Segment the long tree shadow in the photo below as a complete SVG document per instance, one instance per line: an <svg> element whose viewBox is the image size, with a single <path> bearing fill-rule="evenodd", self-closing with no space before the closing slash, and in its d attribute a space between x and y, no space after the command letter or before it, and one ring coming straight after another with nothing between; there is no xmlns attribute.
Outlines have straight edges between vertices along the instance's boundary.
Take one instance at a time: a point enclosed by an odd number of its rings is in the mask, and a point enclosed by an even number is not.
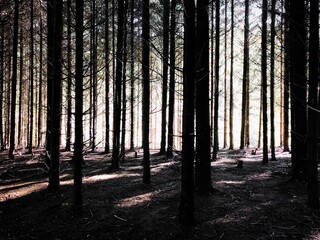
<svg viewBox="0 0 320 240"><path fill-rule="evenodd" d="M107 172L110 157L95 153L86 155L86 162L84 166L83 189L84 205L82 213L78 214L72 206L73 189L72 174L72 167L68 165L68 157L64 157L62 163L66 168L61 177L61 190L57 193L46 193L43 175L39 172L38 182L30 183L26 182L9 190L13 193L25 188L39 186L39 189L0 203L0 235L7 239L260 239L302 239L315 234L318 229L319 216L305 207L305 192L303 183L292 184L288 182L289 162L287 158L262 166L260 158L244 154L235 156L221 155L219 159L212 163L212 177L213 187L219 191L211 195L195 195L197 225L187 233L179 224L177 217L180 189L180 161L168 160L159 156L152 156L151 166L152 182L149 186L142 183L142 167L140 158L128 157L122 163L122 171L111 173ZM240 157L244 162L243 168L235 168Z"/></svg>

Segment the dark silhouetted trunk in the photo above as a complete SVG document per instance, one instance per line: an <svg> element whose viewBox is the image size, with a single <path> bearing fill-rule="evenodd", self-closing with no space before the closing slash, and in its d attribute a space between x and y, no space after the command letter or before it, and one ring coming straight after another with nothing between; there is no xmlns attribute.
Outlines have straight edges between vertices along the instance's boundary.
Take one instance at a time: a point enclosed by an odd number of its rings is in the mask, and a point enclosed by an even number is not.
<svg viewBox="0 0 320 240"><path fill-rule="evenodd" d="M214 134L213 145L213 154L212 158L217 160L217 153L219 149L218 129L219 111L219 82L220 80L219 73L220 65L219 67L220 59L220 0L216 0L216 26L215 32L216 30L215 37L216 37L215 42L215 76L214 97L214 131L213 136Z"/></svg>
<svg viewBox="0 0 320 240"><path fill-rule="evenodd" d="M110 67L109 60L110 62L109 54L110 56L109 39L109 0L105 0L105 125L105 153L109 153L110 151L110 141L109 143L110 135L110 95L109 97L110 91Z"/></svg>
<svg viewBox="0 0 320 240"><path fill-rule="evenodd" d="M131 63L130 68L130 85L131 89L130 94L130 104L131 108L130 113L130 150L133 151L134 149L134 107L135 99L134 97L135 91L134 85L135 87L134 65L135 67L134 55L135 51L134 50L134 5L135 1L131 0L130 13L130 55L131 53L130 60Z"/></svg>
<svg viewBox="0 0 320 240"><path fill-rule="evenodd" d="M160 154L164 154L165 153L166 143L166 137L167 115L167 108L168 76L168 69L169 47L169 22L170 4L169 0L164 0L163 3L163 60L162 64L163 72L162 80L163 78L162 87L162 111L161 132L161 137Z"/></svg>
<svg viewBox="0 0 320 240"><path fill-rule="evenodd" d="M284 124L283 133L283 151L288 153L289 149L289 108L290 86L290 47L291 43L290 34L290 17L291 19L290 12L290 2L289 0L285 0L285 33L284 31L285 36L284 51L285 51L284 62L284 79L283 106L283 126Z"/></svg>
<svg viewBox="0 0 320 240"><path fill-rule="evenodd" d="M271 45L270 56L271 56L270 63L270 126L271 154L271 159L272 161L276 160L275 153L275 124L274 120L275 116L274 101L275 101L274 92L275 74L274 70L275 66L275 33L276 35L275 28L275 12L276 0L271 0Z"/></svg>
<svg viewBox="0 0 320 240"><path fill-rule="evenodd" d="M210 118L209 113L210 109L209 102L209 30L209 19L207 10L208 4L208 0L205 0L198 2L197 7L197 50L196 93L196 153L195 176L195 186L197 191L209 193L211 189L211 170L210 147Z"/></svg>
<svg viewBox="0 0 320 240"><path fill-rule="evenodd" d="M18 40L19 18L19 0L15 0L14 3L15 3L14 10L14 22L13 29L14 33L13 38L13 47L12 56L13 60L12 65L12 78L11 99L11 115L10 136L10 140L9 157L10 159L14 159L14 154L13 154L15 147L15 124L16 126L15 119L16 99L16 95L17 73L17 62Z"/></svg>
<svg viewBox="0 0 320 240"><path fill-rule="evenodd" d="M262 52L261 61L262 83L262 108L263 116L262 120L263 130L263 163L268 163L268 130L267 109L267 57L267 13L268 9L267 0L263 0L262 11L262 33L261 48Z"/></svg>
<svg viewBox="0 0 320 240"><path fill-rule="evenodd" d="M74 205L78 206L82 206L82 168L83 156L82 152L83 148L83 29L84 31L83 22L83 0L77 0L76 3L76 65L75 88L75 133L74 154L73 159L74 169Z"/></svg>
<svg viewBox="0 0 320 240"><path fill-rule="evenodd" d="M227 48L227 37L228 33L227 28L227 23L228 19L227 16L228 12L227 9L228 5L228 1L226 0L225 1L225 8L224 12L225 16L224 21L224 128L223 132L224 136L223 146L224 150L227 146L227 127L228 123L227 114L227 93L228 95L227 86Z"/></svg>
<svg viewBox="0 0 320 240"><path fill-rule="evenodd" d="M175 94L175 41L176 19L176 0L172 0L170 10L171 8L171 12L170 33L170 74L169 91L169 95L168 116L168 136L167 157L172 157L173 155L173 126L174 116Z"/></svg>
<svg viewBox="0 0 320 240"><path fill-rule="evenodd" d="M249 32L250 28L249 23L249 0L245 0L245 14L244 35L244 52L243 69L242 90L242 105L241 124L240 145L240 149L244 149L246 142L246 134L247 130L246 127L248 126L247 119L247 112L249 111L248 107L249 95L248 89L249 79Z"/></svg>
<svg viewBox="0 0 320 240"><path fill-rule="evenodd" d="M34 8L33 4L33 0L31 0L30 3L30 51L29 55L30 61L30 67L29 71L30 75L30 87L29 91L30 95L30 123L29 138L29 142L28 146L29 148L28 152L31 154L32 153L33 139L33 132L34 112L34 35L33 24L34 19L33 8Z"/></svg>
<svg viewBox="0 0 320 240"><path fill-rule="evenodd" d="M150 60L149 56L150 52L150 47L149 43L150 39L150 27L149 25L150 21L149 4L149 0L143 0L142 5L143 3L142 24L142 76L143 88L142 111L142 116L143 134L142 138L143 146L143 168L144 166L143 175L143 182L149 185L150 181L150 160L149 139L149 135L150 113L150 77L149 66Z"/></svg>
<svg viewBox="0 0 320 240"><path fill-rule="evenodd" d="M72 56L71 47L71 0L67 0L67 122L66 141L66 145L65 150L70 152L71 148L71 131L72 125L71 127L72 107L72 98L71 89L72 83L71 62L71 54Z"/></svg>
<svg viewBox="0 0 320 240"><path fill-rule="evenodd" d="M40 53L39 59L40 57L39 64L39 70L40 68L39 77L39 98L38 105L39 103L38 110L38 138L37 143L38 149L42 144L42 132L43 104L43 79L43 26L42 15L40 11L40 33L39 39L40 37L39 50L39 55Z"/></svg>
<svg viewBox="0 0 320 240"><path fill-rule="evenodd" d="M229 110L229 149L232 150L234 149L233 129L233 113L234 109L233 86L233 81L234 61L234 0L231 0L231 31L230 42L231 40L230 47L230 90L229 97L230 95Z"/></svg>
<svg viewBox="0 0 320 240"><path fill-rule="evenodd" d="M318 177L317 166L318 168L317 141L317 127L318 115L317 110L319 106L318 101L318 90L317 90L319 82L319 65L318 67L319 59L319 0L310 0L310 28L309 51L309 73L308 116L308 127L307 162L307 182L308 204L309 207L315 209L319 209L319 202Z"/></svg>
<svg viewBox="0 0 320 240"><path fill-rule="evenodd" d="M23 35L23 29L21 26L20 31L20 66L19 85L19 104L18 115L19 113L18 122L18 146L21 146L23 134L22 133L22 105L23 87L23 79L24 73L23 60L24 54ZM1 96L1 100L2 102L2 98Z"/></svg>
<svg viewBox="0 0 320 240"><path fill-rule="evenodd" d="M2 152L5 148L3 132L3 112L2 110L4 106L3 107L4 80L4 73L5 69L4 64L5 53L4 48L4 28L2 28L1 31L1 46L0 65L0 69L1 67L0 74L0 148Z"/></svg>
<svg viewBox="0 0 320 240"><path fill-rule="evenodd" d="M121 113L121 82L123 66L123 35L124 13L124 0L120 0L118 3L118 21L117 42L116 65L116 78L114 86L115 90L114 91L114 104L113 109L114 107L113 124L113 140L112 159L110 169L116 170L119 169L119 162L120 140L120 135Z"/></svg>
<svg viewBox="0 0 320 240"><path fill-rule="evenodd" d="M54 36L53 45L53 71L52 94L52 103L51 120L52 118L51 127L51 156L50 171L49 184L48 189L52 191L57 190L60 185L59 174L60 176L60 147L61 125L61 102L62 70L61 62L62 52L62 18L63 0L54 0L54 15L53 32Z"/></svg>
<svg viewBox="0 0 320 240"><path fill-rule="evenodd" d="M124 40L123 47L124 45L123 60L123 68L122 87L122 120L121 118L122 123L121 136L121 155L122 159L125 155L125 151L126 133L126 122L127 102L126 92L127 82L126 76L127 60L127 50L128 52L127 43L127 16L128 4L128 0L125 0L125 7L124 28Z"/></svg>
<svg viewBox="0 0 320 240"><path fill-rule="evenodd" d="M306 13L305 1L303 0L290 1L291 18L290 25L291 48L290 56L291 100L291 125L292 155L293 179L305 180L306 176L306 160L307 156L306 151L307 125L306 92L307 87L306 72L306 26L305 21Z"/></svg>
<svg viewBox="0 0 320 240"><path fill-rule="evenodd" d="M183 66L184 70L183 81L183 121L182 144L182 155L181 178L181 191L179 207L179 221L185 225L190 225L194 223L194 91L196 74L195 69L195 59L196 55L195 46L195 4L193 0L183 0L184 8L184 20L185 24L184 35L184 57Z"/></svg>

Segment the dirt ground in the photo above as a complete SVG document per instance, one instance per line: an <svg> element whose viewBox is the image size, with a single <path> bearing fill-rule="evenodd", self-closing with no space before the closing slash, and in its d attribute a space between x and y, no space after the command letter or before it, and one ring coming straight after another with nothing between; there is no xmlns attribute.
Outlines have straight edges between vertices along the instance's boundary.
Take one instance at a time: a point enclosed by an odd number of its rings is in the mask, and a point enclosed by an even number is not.
<svg viewBox="0 0 320 240"><path fill-rule="evenodd" d="M138 151L138 158L134 158L134 153L128 153L121 163L122 171L109 173L110 155L99 153L86 153L83 174L84 189L83 194L84 206L82 211L73 208L72 168L69 164L71 153L62 152L61 163L61 190L57 193L46 193L48 178L45 169L43 151L38 150L32 156L22 152L14 161L7 159L7 153L1 153L0 158L0 239L50 239L54 240L75 239L135 239L140 240L181 239L242 239L320 239L320 212L306 208L306 191L305 184L300 182L290 182L290 155L277 150L277 160L262 166L262 155L259 151L253 156L249 148L247 152L233 151L221 151L217 161L212 162L212 183L216 192L210 195L195 195L195 209L196 225L185 230L179 223L177 217L180 187L180 158L178 154L171 160L153 153L151 161L151 186L142 184L142 150ZM243 168L236 167L239 160L243 160Z"/></svg>

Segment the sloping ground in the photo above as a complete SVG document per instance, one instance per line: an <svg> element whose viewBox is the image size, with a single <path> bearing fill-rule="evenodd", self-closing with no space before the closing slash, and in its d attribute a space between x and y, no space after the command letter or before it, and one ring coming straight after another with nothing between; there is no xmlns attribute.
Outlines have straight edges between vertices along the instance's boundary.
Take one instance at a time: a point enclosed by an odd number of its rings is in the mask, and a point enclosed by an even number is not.
<svg viewBox="0 0 320 240"><path fill-rule="evenodd" d="M278 152L277 161L262 166L261 153L257 151L257 155L237 151L221 152L218 161L212 162L212 172L213 186L216 192L211 195L196 195L196 224L194 228L184 229L178 222L177 217L180 187L180 160L178 155L169 160L157 155L152 155L152 184L148 186L142 183L142 153L138 153L138 158L134 158L130 152L121 163L122 171L109 173L110 156L97 153L87 153L84 168L84 206L82 212L72 207L72 169L69 163L71 153L63 153L61 163L61 191L55 194L46 192L47 178L44 168L43 157L40 150L33 155L18 155L14 161L7 160L4 152L0 157L0 239L147 239L242 239L320 239L320 221L319 212L306 209L306 192L304 183L289 182L290 163L288 154ZM243 160L243 168L236 168L238 160Z"/></svg>

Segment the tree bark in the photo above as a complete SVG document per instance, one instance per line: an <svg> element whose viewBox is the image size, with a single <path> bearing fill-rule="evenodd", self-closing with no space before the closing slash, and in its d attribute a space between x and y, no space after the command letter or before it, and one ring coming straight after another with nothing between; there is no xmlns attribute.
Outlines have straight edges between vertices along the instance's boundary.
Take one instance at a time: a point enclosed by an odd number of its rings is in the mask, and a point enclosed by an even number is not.
<svg viewBox="0 0 320 240"><path fill-rule="evenodd" d="M290 29L291 47L290 56L291 100L291 124L292 132L291 136L292 144L292 161L293 173L292 180L305 180L306 176L306 161L307 155L306 150L307 124L306 115L307 117L306 100L306 91L307 87L306 80L306 31L305 16L306 8L304 0L290 1L291 14Z"/></svg>
<svg viewBox="0 0 320 240"><path fill-rule="evenodd" d="M109 61L110 61L109 57L110 53L109 42L109 0L105 0L105 125L105 153L109 153L110 151L110 141L109 143L110 135L110 95L110 66Z"/></svg>
<svg viewBox="0 0 320 240"><path fill-rule="evenodd" d="M117 42L116 65L116 81L114 87L115 87L114 94L114 104L113 127L113 140L112 159L110 169L115 170L119 169L119 162L120 140L120 135L121 113L121 82L123 66L123 41L124 7L124 0L120 0L118 3L118 21Z"/></svg>
<svg viewBox="0 0 320 240"><path fill-rule="evenodd" d="M30 54L29 52L30 66L29 70L30 76L30 87L29 91L30 95L30 122L29 139L29 143L28 145L29 149L28 151L30 155L32 153L33 141L33 133L34 109L34 35L33 24L34 18L33 9L34 7L33 0L31 0L30 3Z"/></svg>
<svg viewBox="0 0 320 240"><path fill-rule="evenodd" d="M264 164L268 163L268 130L267 109L267 13L268 9L267 0L263 0L262 11L262 37L261 44L262 54L261 61L262 83L262 101L263 123L262 121L263 129L263 162Z"/></svg>
<svg viewBox="0 0 320 240"><path fill-rule="evenodd" d="M169 28L170 4L169 0L164 0L163 3L163 60L162 64L163 72L162 81L163 79L162 86L162 108L161 131L161 135L160 154L164 154L165 153L166 143L166 137L167 115L167 108L168 76L168 70L169 48Z"/></svg>
<svg viewBox="0 0 320 240"><path fill-rule="evenodd" d="M234 62L234 0L231 0L231 31L230 42L231 40L230 47L230 91L229 96L230 94L229 107L229 149L232 150L234 149L233 128L233 119L234 105L233 100L234 102L233 93L233 82Z"/></svg>
<svg viewBox="0 0 320 240"><path fill-rule="evenodd" d="M183 81L183 118L182 147L181 185L181 191L179 207L179 219L182 224L187 225L192 225L194 222L194 93L196 73L195 70L195 60L196 54L195 47L195 4L193 0L183 0L184 8L184 20L185 24L184 35L184 57L183 66L184 70Z"/></svg>
<svg viewBox="0 0 320 240"><path fill-rule="evenodd" d="M150 25L149 0L143 0L142 5L143 3L142 24L142 65L143 89L142 110L142 114L143 136L143 168L144 166L143 175L143 181L146 185L150 183L150 160L149 139L149 135L150 113L150 75L149 68L150 60L149 56L150 52L150 44L149 46L150 38Z"/></svg>
<svg viewBox="0 0 320 240"><path fill-rule="evenodd" d="M275 33L276 35L275 28L275 12L276 0L271 0L271 44L270 57L271 55L270 64L270 135L271 147L270 145L271 151L271 159L272 161L276 160L275 153L275 124L274 120L275 116L274 101L274 90L275 76L274 72L275 64Z"/></svg>
<svg viewBox="0 0 320 240"><path fill-rule="evenodd" d="M11 99L11 115L10 136L10 140L9 157L10 159L14 159L14 154L13 154L15 147L15 119L16 99L16 94L17 74L17 57L18 39L19 19L19 0L15 0L14 13L14 24L13 28L14 32L13 39L13 45L12 56L13 60L12 67L12 78Z"/></svg>
<svg viewBox="0 0 320 240"><path fill-rule="evenodd" d="M210 109L209 102L209 30L209 19L207 9L209 4L208 0L204 0L197 3L197 11L197 50L196 93L196 151L195 174L195 186L197 191L201 192L210 193L211 189L211 175L210 142L210 118L209 113Z"/></svg>
<svg viewBox="0 0 320 240"><path fill-rule="evenodd" d="M83 153L82 155L83 147L83 29L84 31L83 22L83 0L77 0L76 3L76 62L75 91L75 133L74 154L73 159L74 169L73 167L74 175L74 206L82 206L82 171Z"/></svg>
<svg viewBox="0 0 320 240"><path fill-rule="evenodd" d="M54 16L53 31L54 35L53 46L53 76L54 78L52 84L52 105L51 120L52 118L51 127L51 158L50 171L49 184L48 188L51 192L57 190L60 186L60 182L59 178L60 172L60 147L61 125L61 102L62 70L61 62L62 52L62 33L63 35L62 26L62 18L63 0L54 0Z"/></svg>
<svg viewBox="0 0 320 240"><path fill-rule="evenodd" d="M317 169L318 165L317 150L317 144L318 122L318 115L317 110L319 106L318 101L318 92L317 88L319 83L319 68L318 64L319 60L319 0L310 0L310 27L309 50L309 75L308 108L308 122L307 167L307 183L308 203L308 207L315 209L319 209L319 201L318 178L318 173Z"/></svg>
<svg viewBox="0 0 320 240"><path fill-rule="evenodd" d="M172 157L173 155L173 128L174 116L175 94L175 41L176 19L176 0L171 0L171 12L170 33L170 75L169 90L168 123L168 130L167 157Z"/></svg>
<svg viewBox="0 0 320 240"><path fill-rule="evenodd" d="M241 124L240 145L240 149L244 149L246 142L246 128L247 124L248 100L249 102L248 97L249 93L248 93L249 71L249 19L249 0L245 0L245 14L244 35L244 54L243 67L242 98L242 105Z"/></svg>
<svg viewBox="0 0 320 240"><path fill-rule="evenodd" d="M217 153L219 149L218 129L219 111L219 83L220 79L219 74L220 65L219 67L220 59L220 0L216 0L216 16L215 43L215 86L214 91L215 95L214 102L214 131L213 150L213 154L212 158L217 160Z"/></svg>

